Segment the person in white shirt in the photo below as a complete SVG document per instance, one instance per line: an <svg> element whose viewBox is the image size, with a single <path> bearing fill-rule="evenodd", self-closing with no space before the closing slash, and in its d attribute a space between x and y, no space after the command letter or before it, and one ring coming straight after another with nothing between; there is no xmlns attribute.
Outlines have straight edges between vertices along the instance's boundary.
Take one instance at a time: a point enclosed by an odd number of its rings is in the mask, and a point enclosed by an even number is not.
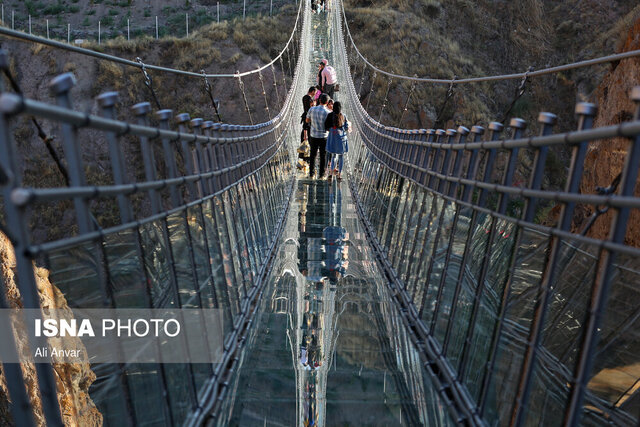
<svg viewBox="0 0 640 427"><path fill-rule="evenodd" d="M319 65L319 85L321 88L322 92L327 94L330 98L334 98L334 93L335 85L337 82L337 77L335 69L332 66L328 65L328 59L323 59Z"/></svg>

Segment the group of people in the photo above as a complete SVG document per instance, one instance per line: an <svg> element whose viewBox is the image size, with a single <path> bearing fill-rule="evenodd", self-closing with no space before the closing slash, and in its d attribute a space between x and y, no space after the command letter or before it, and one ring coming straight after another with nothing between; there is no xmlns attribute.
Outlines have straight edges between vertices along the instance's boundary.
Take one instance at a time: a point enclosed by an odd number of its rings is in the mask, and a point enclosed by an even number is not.
<svg viewBox="0 0 640 427"><path fill-rule="evenodd" d="M319 151L319 171L318 178L323 180L327 166L329 170L328 177L330 181L334 175L340 181L344 162L344 156L348 151L348 133L351 129L348 121L342 111L342 104L332 99L336 90L337 80L335 70L329 65L327 60L323 59L319 64L318 85L310 87L308 93L303 98L303 113L301 119L302 124L301 143L309 142L309 176L313 179L315 170L315 161Z"/></svg>
<svg viewBox="0 0 640 427"><path fill-rule="evenodd" d="M313 13L317 13L324 12L328 11L329 7L329 0L312 0L311 3L311 8Z"/></svg>

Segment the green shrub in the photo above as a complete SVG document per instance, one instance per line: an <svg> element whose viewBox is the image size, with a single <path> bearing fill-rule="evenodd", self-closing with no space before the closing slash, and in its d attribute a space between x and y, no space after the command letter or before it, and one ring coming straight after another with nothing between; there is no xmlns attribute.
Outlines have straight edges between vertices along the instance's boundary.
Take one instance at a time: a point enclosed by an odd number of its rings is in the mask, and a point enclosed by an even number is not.
<svg viewBox="0 0 640 427"><path fill-rule="evenodd" d="M38 17L40 14L40 10L41 10L45 7L44 3L27 0L26 2L25 0L25 6L29 15L33 17Z"/></svg>
<svg viewBox="0 0 640 427"><path fill-rule="evenodd" d="M91 25L91 22L89 18L87 17L85 17L84 20L83 20L81 25L87 27Z"/></svg>
<svg viewBox="0 0 640 427"><path fill-rule="evenodd" d="M208 15L207 11L203 9L197 11L193 17L190 16L190 21L192 21L196 24L194 25L199 27L206 25L215 21L215 17Z"/></svg>
<svg viewBox="0 0 640 427"><path fill-rule="evenodd" d="M126 13L128 14L122 16L118 25L119 28L126 28L127 24L127 19L130 18L130 13Z"/></svg>
<svg viewBox="0 0 640 427"><path fill-rule="evenodd" d="M65 7L62 3L58 2L57 4L53 4L46 6L42 9L42 14L45 15L57 15L61 13L65 12L66 8Z"/></svg>
<svg viewBox="0 0 640 427"><path fill-rule="evenodd" d="M185 30L185 26L186 18L185 14L179 13L177 13L168 18L166 22L166 26L172 31L182 30L183 31Z"/></svg>
<svg viewBox="0 0 640 427"><path fill-rule="evenodd" d="M115 16L119 14L119 12L117 10L113 9L109 9L108 14L111 16Z"/></svg>

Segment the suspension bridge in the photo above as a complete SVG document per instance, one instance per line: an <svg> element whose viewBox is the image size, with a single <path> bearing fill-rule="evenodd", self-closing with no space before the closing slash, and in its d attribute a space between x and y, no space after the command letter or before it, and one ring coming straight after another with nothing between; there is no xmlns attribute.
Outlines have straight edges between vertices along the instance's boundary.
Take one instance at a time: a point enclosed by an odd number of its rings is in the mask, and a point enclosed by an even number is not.
<svg viewBox="0 0 640 427"><path fill-rule="evenodd" d="M640 200L634 192L640 165L640 108L629 121L592 129L597 106L587 103L577 104L578 130L554 134L555 114L540 112L535 137L522 119L451 129L401 129L380 124L387 96L376 120L362 103L365 68L374 76L446 85L451 89L469 82L507 80L526 81L537 76L640 55L637 51L522 74L445 80L402 76L385 72L368 62L354 44L340 0L334 0L330 12L312 14L308 4L301 1L288 43L273 61L255 70L226 74L169 69L0 28L0 33L141 69L152 100L131 106L131 121L117 121L118 94L110 91L97 97L99 115L76 110L70 94L76 79L67 72L49 82L56 105L24 97L11 71L8 52L0 54L0 66L11 84L0 94L0 177L5 231L15 250L15 276L24 308L41 308L33 264L45 268L72 308L217 308L223 313L223 352L220 363L91 364L97 378L89 391L106 425L551 425L637 425L640 420L640 250L624 242L628 224L637 218ZM344 181L311 180L296 171L302 97L316 80L316 65L323 57L336 67L341 88L337 95L352 126ZM20 364L2 363L14 425L68 424L57 396L55 365L36 363L38 405L28 396ZM50 150L66 184L58 187L27 187L14 125L25 117L35 123L44 142L50 141L45 129L60 135L62 155ZM216 123L162 108L154 90L153 73L170 73L204 81ZM579 192L590 144L603 144L614 137L627 141L624 167L613 184L589 195ZM40 242L29 227L29 216L43 206L71 211L75 221L69 236ZM237 82L249 125L222 124L209 80ZM550 149L570 146L571 156L564 189L548 189L544 181ZM91 155L85 140L102 140L111 169L105 181L89 183L84 169ZM257 124L245 91L247 79L258 79L268 120ZM606 217L611 231L606 239L589 237L588 225ZM594 212L584 229L574 230L571 220L579 206ZM559 206L558 218L551 226L537 219L541 208ZM97 215L107 205L118 212L115 224L102 224ZM3 345L16 353L17 339L3 331ZM0 308L7 308L6 285L0 277ZM640 102L640 86L629 95L636 104ZM134 145L138 156L124 155Z"/></svg>

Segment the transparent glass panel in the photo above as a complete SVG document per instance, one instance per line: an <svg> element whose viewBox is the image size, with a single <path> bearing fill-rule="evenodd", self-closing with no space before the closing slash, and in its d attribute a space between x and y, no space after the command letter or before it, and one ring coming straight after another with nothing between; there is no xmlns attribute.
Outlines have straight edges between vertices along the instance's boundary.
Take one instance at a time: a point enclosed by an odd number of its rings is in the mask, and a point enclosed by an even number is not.
<svg viewBox="0 0 640 427"><path fill-rule="evenodd" d="M174 266L176 275L180 303L183 308L198 308L198 300L195 290L197 286L193 261L192 249L187 231L186 224L187 220L183 213L177 213L167 217L167 223L170 235L171 248L173 255Z"/></svg>
<svg viewBox="0 0 640 427"><path fill-rule="evenodd" d="M198 305L204 308L214 308L214 298L210 260L208 249L207 235L204 228L203 219L203 211L200 205L188 209L187 213L189 228L192 244L192 251L198 280L198 284L194 291L197 292Z"/></svg>
<svg viewBox="0 0 640 427"><path fill-rule="evenodd" d="M640 308L637 303L640 299L640 260L633 256L618 254L614 259L614 272L611 278L610 291L607 297L600 330L600 337L595 355L594 364L587 387L588 392L584 408L594 407L595 398L606 401L604 415L612 416L616 419L628 421L632 424L637 424L640 420ZM595 247L588 252L595 253Z"/></svg>
<svg viewBox="0 0 640 427"><path fill-rule="evenodd" d="M493 357L494 368L487 389L485 408L486 418L491 422L508 422L512 409L513 399L504 399L500 396L515 396L522 369L523 358L527 348L528 335L534 308L539 296L540 283L545 266L544 254L547 249L548 237L532 230L523 229L521 241L516 254L514 275L511 281L503 325L498 340L496 353ZM469 369L468 387L473 390L475 396L479 396L482 377L472 375L473 370ZM474 353L477 357L470 362L472 366L480 364L488 358L486 347L480 342ZM489 341L495 332L495 318L489 315L492 309L484 310L490 330L476 334L482 336L489 335ZM482 300L490 307L490 299L486 298ZM488 297L492 294L486 293Z"/></svg>
<svg viewBox="0 0 640 427"><path fill-rule="evenodd" d="M223 325L225 337L230 333L233 323L233 318L232 305L226 284L225 265L223 258L223 251L221 245L221 241L214 218L214 201L211 200L203 204L203 211L207 241L209 245L209 253L211 257L212 279L213 291L216 303L216 308L221 309L223 313Z"/></svg>
<svg viewBox="0 0 640 427"><path fill-rule="evenodd" d="M168 244L169 240L167 232L164 225L164 219L156 222L144 224L140 227L144 257L144 263L148 278L154 308L175 307L178 303L174 277L172 271L173 266L171 249Z"/></svg>
<svg viewBox="0 0 640 427"><path fill-rule="evenodd" d="M443 201L436 197L434 203L426 230L425 239L421 249L421 257L418 263L418 271L416 275L416 285L414 297L414 302L419 312L424 309L426 311L432 310L435 303L433 300L427 301L427 292L430 285L429 280L429 267L432 261L433 249L437 232L438 223L442 214ZM432 315L429 312L428 316Z"/></svg>
<svg viewBox="0 0 640 427"><path fill-rule="evenodd" d="M109 285L114 298L115 306L119 308L132 307L149 307L151 300L150 290L140 260L140 254L136 240L138 238L136 230L129 230L116 234L104 236L104 251L109 271Z"/></svg>
<svg viewBox="0 0 640 427"><path fill-rule="evenodd" d="M120 366L116 364L92 364L91 369L96 376L96 380L90 385L89 392L91 398L102 415L103 415L103 425L121 425L128 424L129 416L126 401L126 393L124 384L119 375L120 370Z"/></svg>
<svg viewBox="0 0 640 427"><path fill-rule="evenodd" d="M399 197L397 218L394 232L391 241L389 255L389 259L394 269L398 272L399 265L402 255L402 251L408 229L408 219L415 200L414 199L415 190L409 181L406 181L402 192Z"/></svg>
<svg viewBox="0 0 640 427"><path fill-rule="evenodd" d="M413 296L416 292L417 280L417 274L421 265L421 258L429 220L429 215L432 210L434 198L430 193L423 189L423 201L421 210L417 220L416 236L410 247L409 258L407 262L407 271L405 281L408 293Z"/></svg>
<svg viewBox="0 0 640 427"><path fill-rule="evenodd" d="M49 254L50 281L57 286L64 295L69 307L96 308L103 307L106 295L105 291L106 279L98 268L98 263L102 258L99 245L92 243L86 243L69 249L54 251Z"/></svg>
<svg viewBox="0 0 640 427"><path fill-rule="evenodd" d="M455 227L452 226L451 244L447 268L445 272L444 287L443 289L433 333L437 340L442 344L445 336L453 308L457 303L454 299L457 288L459 293L462 285L458 285L458 280L460 276L461 264L469 231L471 210L468 208L463 208L454 205L454 209L458 212L455 221ZM452 329L454 333L458 332Z"/></svg>
<svg viewBox="0 0 640 427"><path fill-rule="evenodd" d="M434 228L433 232L437 241L434 241L435 251L430 252L429 257L432 269L428 281L428 287L424 306L422 308L422 317L423 321L429 324L434 316L438 300L441 295L440 285L447 253L451 240L455 207L451 204L447 202L442 202L443 209L440 215L439 221L434 223Z"/></svg>

